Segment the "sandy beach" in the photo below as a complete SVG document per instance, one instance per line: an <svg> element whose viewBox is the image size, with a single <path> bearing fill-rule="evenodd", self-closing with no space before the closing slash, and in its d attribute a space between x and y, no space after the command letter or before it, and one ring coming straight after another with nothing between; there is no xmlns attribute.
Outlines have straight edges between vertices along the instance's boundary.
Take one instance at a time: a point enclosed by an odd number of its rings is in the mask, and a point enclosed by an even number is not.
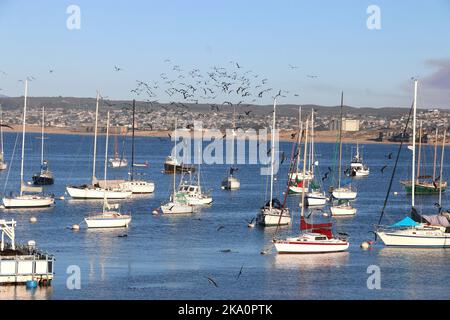
<svg viewBox="0 0 450 320"><path fill-rule="evenodd" d="M354 143L358 142L364 144L399 144L386 140L380 142L372 140L377 136L377 132L344 132L342 139L344 143ZM65 127L45 127L45 134L60 134L83 135L91 135L94 133L78 130L77 128ZM315 142L324 142L333 143L337 141L338 137L338 132L334 131L315 131ZM136 130L134 135L141 137L168 137L171 132L167 130L151 131L146 131ZM295 130L281 130L279 136L281 141L292 141L292 134L297 133ZM36 125L27 125L26 129L27 133L41 133L41 127ZM16 125L11 127L14 129L4 128L4 132L22 132L22 125ZM211 132L204 130L204 137L211 137ZM126 135L131 136L131 131ZM104 134L103 132L98 134ZM269 133L268 137L270 137Z"/></svg>

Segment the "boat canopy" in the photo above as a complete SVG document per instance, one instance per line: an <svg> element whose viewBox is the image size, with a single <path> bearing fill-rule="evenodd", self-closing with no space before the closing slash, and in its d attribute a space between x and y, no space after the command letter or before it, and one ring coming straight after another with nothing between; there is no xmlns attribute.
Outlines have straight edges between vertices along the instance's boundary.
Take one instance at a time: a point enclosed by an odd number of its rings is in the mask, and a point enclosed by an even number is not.
<svg viewBox="0 0 450 320"><path fill-rule="evenodd" d="M390 227L394 228L411 227L419 225L419 223L418 223L409 217L405 217L404 219L390 226Z"/></svg>
<svg viewBox="0 0 450 320"><path fill-rule="evenodd" d="M275 198L273 200L272 198L272 207L276 209L282 209L282 205L280 201L281 200L279 200ZM265 206L266 207L270 207L270 203L271 201L268 201Z"/></svg>
<svg viewBox="0 0 450 320"><path fill-rule="evenodd" d="M438 226L442 226L447 228L450 227L450 223L447 217L443 215L423 215L422 218L431 225Z"/></svg>

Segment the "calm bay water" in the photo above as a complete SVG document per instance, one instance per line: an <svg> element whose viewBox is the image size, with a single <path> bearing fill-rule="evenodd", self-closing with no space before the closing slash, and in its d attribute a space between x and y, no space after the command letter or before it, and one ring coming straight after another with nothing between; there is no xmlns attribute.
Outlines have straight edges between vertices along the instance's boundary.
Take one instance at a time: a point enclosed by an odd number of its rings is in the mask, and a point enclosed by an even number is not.
<svg viewBox="0 0 450 320"><path fill-rule="evenodd" d="M354 206L359 210L356 217L333 219L337 231L349 233L351 245L348 252L323 255L277 255L273 249L269 255L261 255L259 251L270 245L274 229L248 229L246 221L255 216L266 198L267 178L259 174L260 167L256 165L238 165L241 190L232 192L220 190L220 182L226 176L227 165L202 165L202 182L204 189L211 189L215 203L191 216L153 216L151 211L168 198L171 189L172 177L161 173L165 157L170 153L172 145L168 138L140 138L136 138L137 162L150 161L150 167L140 171L146 173L146 177L156 183L156 192L149 196L137 196L122 202L122 212L131 212L133 219L128 230L87 230L82 222L87 214L101 210L102 201L58 201L54 208L39 210L15 211L0 211L0 219L17 219L16 237L19 242L36 241L38 247L56 255L55 277L52 287L28 291L23 287L0 287L0 299L420 299L450 299L450 273L446 272L450 259L450 250L391 249L377 243L371 250L363 251L359 246L362 241L373 239L373 225L377 223L394 163L385 156L398 150L396 145L364 145L361 150L371 171L370 177L353 180L359 194ZM81 184L90 182L91 170L92 136L50 135L46 141L46 156L55 175L55 184L46 190L58 196L63 195L67 184ZM384 224L394 222L404 217L409 211L410 203L398 180L407 178L410 170L410 152L404 148L393 188L399 194L391 196ZM14 160L10 159L17 134L7 133L5 137L5 154L12 171L0 173L1 191L18 191L20 163L20 137L18 142ZM29 134L27 140L25 176L30 180L33 173L39 171L40 143L38 135ZM324 173L329 165L333 167L335 144L317 143L316 147L319 161L319 171ZM67 267L77 264L81 270L81 290L70 290L66 287ZM381 290L367 290L367 267L374 264L381 268ZM299 196L290 196L288 202L294 213L295 225L281 229L281 234L292 235L297 233L299 216ZM418 207L429 212L437 212L433 206L438 196L417 197ZM280 169L276 189L280 197L286 183L288 165L287 160ZM98 152L98 178L103 177L103 137L100 137ZM128 169L109 169L109 178L126 178ZM348 164L354 146L344 145L345 160ZM425 153L430 173L433 153L431 146ZM283 142L280 147L289 156L292 144ZM79 232L70 231L69 227L75 223L83 226ZM315 222L328 220L319 213L314 215ZM212 277L218 284L217 288L211 285L205 277ZM37 217L37 224L28 223L31 216ZM444 207L448 208L448 196L443 195ZM389 165L382 175L380 169L385 165ZM447 160L444 172L449 172L449 164ZM237 280L238 273L243 265L242 274ZM446 160L450 159L450 152L446 152ZM325 182L326 189L331 180Z"/></svg>

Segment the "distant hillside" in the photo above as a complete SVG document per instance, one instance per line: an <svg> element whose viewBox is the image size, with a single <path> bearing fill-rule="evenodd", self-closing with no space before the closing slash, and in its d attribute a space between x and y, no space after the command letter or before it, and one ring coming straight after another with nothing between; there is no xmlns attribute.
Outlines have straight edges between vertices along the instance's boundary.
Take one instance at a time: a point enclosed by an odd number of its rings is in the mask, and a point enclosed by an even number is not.
<svg viewBox="0 0 450 320"><path fill-rule="evenodd" d="M49 109L54 108L68 108L77 109L94 108L96 102L95 98L59 97L30 97L28 101L29 108L44 106ZM374 116L378 118L393 117L398 117L407 114L407 108L359 108L348 106L344 106L344 115L351 115L363 118L369 116ZM305 112L309 112L313 107L319 116L329 115L334 116L338 116L340 111L340 106L324 106L308 104L301 107ZM251 111L255 114L261 115L270 113L272 109L272 105L248 105L244 104L237 107L237 112ZM23 106L23 97L8 97L0 95L0 104L2 104L4 110L20 108ZM289 116L296 117L298 113L298 105L287 104L278 106L278 116ZM184 106L192 112L206 113L211 111L211 104L193 104L185 103ZM165 108L177 108L173 105L154 103L149 103L140 101L136 103L138 108L146 108L154 110ZM109 100L102 103L102 106L109 105L115 108L120 108L125 106L131 101L120 101L122 100L112 101ZM228 105L218 105L220 111L232 111L233 109Z"/></svg>

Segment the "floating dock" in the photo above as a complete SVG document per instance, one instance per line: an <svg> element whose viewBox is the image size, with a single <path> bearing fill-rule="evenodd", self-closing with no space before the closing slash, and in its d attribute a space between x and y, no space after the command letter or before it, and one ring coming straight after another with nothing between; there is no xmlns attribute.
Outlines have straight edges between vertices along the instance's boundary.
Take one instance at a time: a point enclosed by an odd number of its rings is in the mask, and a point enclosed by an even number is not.
<svg viewBox="0 0 450 320"><path fill-rule="evenodd" d="M0 251L0 285L24 285L29 281L35 281L40 285L50 285L54 274L54 256L37 250L34 241L29 241L27 245L15 245L15 231L16 221L12 221L0 220L0 230L1 234ZM10 239L10 243L5 243L5 236Z"/></svg>

